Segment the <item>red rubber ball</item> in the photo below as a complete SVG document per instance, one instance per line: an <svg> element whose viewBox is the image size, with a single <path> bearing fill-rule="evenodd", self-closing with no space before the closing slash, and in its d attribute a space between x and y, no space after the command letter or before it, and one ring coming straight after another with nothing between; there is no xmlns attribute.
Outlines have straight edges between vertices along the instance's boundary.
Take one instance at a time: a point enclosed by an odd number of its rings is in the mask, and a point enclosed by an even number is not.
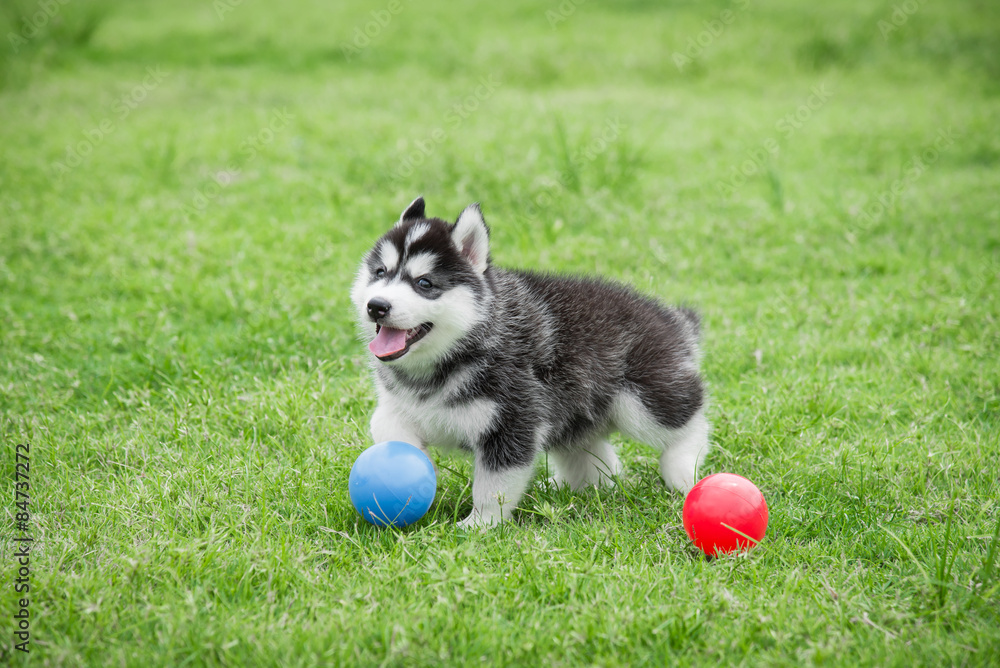
<svg viewBox="0 0 1000 668"><path fill-rule="evenodd" d="M763 494L752 482L738 475L727 473L718 473L703 478L689 491L683 506L683 524L687 534L694 544L707 555L714 556L750 549L764 537L768 522L768 509Z"/></svg>

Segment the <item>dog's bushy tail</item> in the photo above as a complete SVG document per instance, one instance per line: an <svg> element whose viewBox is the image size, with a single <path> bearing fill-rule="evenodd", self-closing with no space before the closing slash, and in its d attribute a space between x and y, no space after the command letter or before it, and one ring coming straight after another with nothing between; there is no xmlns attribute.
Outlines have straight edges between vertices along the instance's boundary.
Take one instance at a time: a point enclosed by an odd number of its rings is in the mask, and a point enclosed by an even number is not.
<svg viewBox="0 0 1000 668"><path fill-rule="evenodd" d="M685 306L681 306L676 309L690 324L693 328L695 334L699 339L701 335L701 318L697 311L692 308Z"/></svg>

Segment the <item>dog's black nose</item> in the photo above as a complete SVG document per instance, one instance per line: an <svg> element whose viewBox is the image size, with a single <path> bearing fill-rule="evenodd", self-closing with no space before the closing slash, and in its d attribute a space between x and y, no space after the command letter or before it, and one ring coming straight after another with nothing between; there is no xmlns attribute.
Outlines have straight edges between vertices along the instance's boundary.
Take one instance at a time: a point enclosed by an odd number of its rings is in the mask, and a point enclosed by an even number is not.
<svg viewBox="0 0 1000 668"><path fill-rule="evenodd" d="M380 298L377 297L370 300L367 305L367 311L370 317L375 320L385 317L389 312L391 308L390 303Z"/></svg>

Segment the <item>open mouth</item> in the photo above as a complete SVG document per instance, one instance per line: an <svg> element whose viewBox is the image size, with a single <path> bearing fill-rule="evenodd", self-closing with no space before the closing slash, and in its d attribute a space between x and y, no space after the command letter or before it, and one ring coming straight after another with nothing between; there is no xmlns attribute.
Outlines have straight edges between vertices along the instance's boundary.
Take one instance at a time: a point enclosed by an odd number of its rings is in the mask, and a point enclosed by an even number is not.
<svg viewBox="0 0 1000 668"><path fill-rule="evenodd" d="M376 338L369 343L369 349L380 361L390 361L398 359L407 353L411 346L429 333L433 325L429 323L425 323L417 327L407 330L396 329L376 324Z"/></svg>

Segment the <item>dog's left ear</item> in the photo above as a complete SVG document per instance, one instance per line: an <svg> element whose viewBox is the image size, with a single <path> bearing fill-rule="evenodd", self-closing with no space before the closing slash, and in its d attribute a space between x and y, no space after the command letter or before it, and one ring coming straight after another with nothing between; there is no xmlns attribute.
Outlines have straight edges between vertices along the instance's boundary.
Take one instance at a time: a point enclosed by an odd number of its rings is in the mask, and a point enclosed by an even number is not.
<svg viewBox="0 0 1000 668"><path fill-rule="evenodd" d="M484 273L489 264L489 233L478 203L469 206L462 212L452 229L452 239L462 255L468 260L476 272L480 274Z"/></svg>
<svg viewBox="0 0 1000 668"><path fill-rule="evenodd" d="M402 213L398 222L397 225L409 219L415 218L419 219L425 217L425 203L423 197L421 196L415 199Z"/></svg>

